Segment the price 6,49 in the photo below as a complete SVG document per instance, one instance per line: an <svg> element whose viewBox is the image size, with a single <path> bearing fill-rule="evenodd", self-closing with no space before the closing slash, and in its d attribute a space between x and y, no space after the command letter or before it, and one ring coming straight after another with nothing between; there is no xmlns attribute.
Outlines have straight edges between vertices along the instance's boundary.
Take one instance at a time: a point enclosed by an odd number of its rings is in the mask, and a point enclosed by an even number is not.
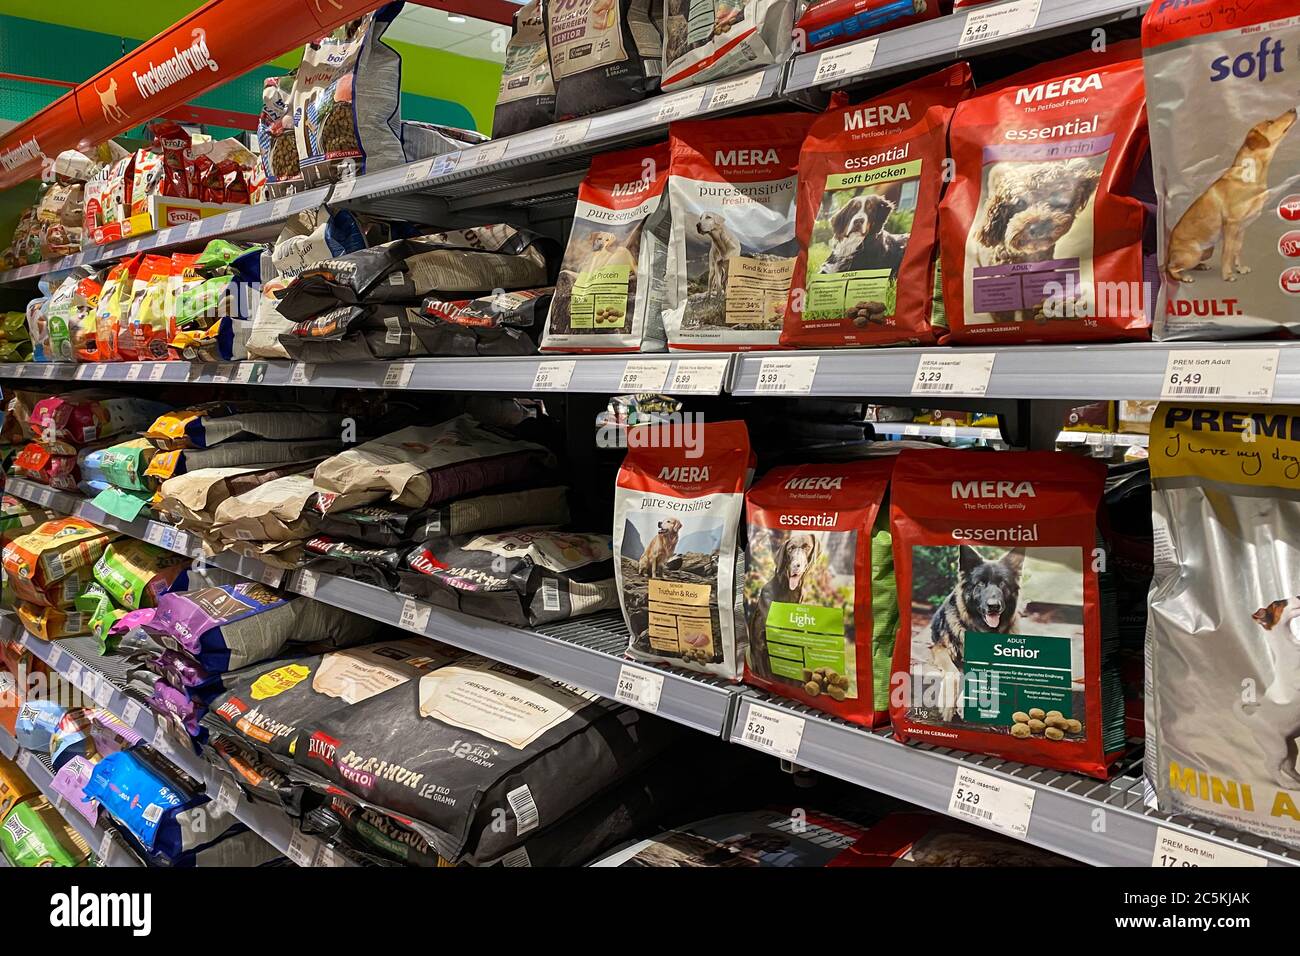
<svg viewBox="0 0 1300 956"><path fill-rule="evenodd" d="M966 790L965 788L958 788L956 795L956 800L976 807L980 801L980 796L978 792Z"/></svg>
<svg viewBox="0 0 1300 956"><path fill-rule="evenodd" d="M1170 385L1199 385L1202 381L1202 375L1198 372L1194 372L1182 374L1175 372L1170 375Z"/></svg>

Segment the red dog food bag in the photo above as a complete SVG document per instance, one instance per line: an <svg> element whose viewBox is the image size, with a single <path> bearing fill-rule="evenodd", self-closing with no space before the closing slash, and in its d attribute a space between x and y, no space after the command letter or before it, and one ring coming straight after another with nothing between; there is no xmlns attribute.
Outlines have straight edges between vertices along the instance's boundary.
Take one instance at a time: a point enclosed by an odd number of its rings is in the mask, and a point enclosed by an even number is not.
<svg viewBox="0 0 1300 956"><path fill-rule="evenodd" d="M1115 44L1104 54L1088 52L1017 74L961 103L952 122L950 144L956 172L940 208L944 308L953 342L988 344L1146 339L1151 324L1144 304L1143 203L1128 194L1148 147L1142 68L1135 41Z"/></svg>
<svg viewBox="0 0 1300 956"><path fill-rule="evenodd" d="M896 737L1103 777L1124 747L1124 709L1116 659L1119 644L1112 583L1097 569L1106 567L1096 530L1106 472L1104 463L1055 452L904 451L896 461L891 489L891 525L899 599L899 626L894 651L890 713Z"/></svg>
<svg viewBox="0 0 1300 956"><path fill-rule="evenodd" d="M888 686L898 613L888 518L883 506L894 461L892 457L827 464L810 464L773 468L746 495L748 534L744 596L747 635L745 682L868 727L882 724L888 719Z"/></svg>
<svg viewBox="0 0 1300 956"><path fill-rule="evenodd" d="M735 599L736 549L746 487L753 467L747 428L743 420L698 425L665 426L643 425L628 430L629 449L616 481L613 537L616 579L623 614L631 635L626 655L637 660L668 663L732 680L741 678L744 630Z"/></svg>
<svg viewBox="0 0 1300 956"><path fill-rule="evenodd" d="M803 37L803 52L843 43L932 19L944 12L940 0L807 0L796 22L796 37Z"/></svg>
<svg viewBox="0 0 1300 956"><path fill-rule="evenodd" d="M781 345L800 347L873 346L934 343L932 322L937 284L937 207L943 187L948 127L955 107L972 90L969 65L960 62L861 104L831 107L813 123L800 155L796 231L800 247L780 338Z"/></svg>

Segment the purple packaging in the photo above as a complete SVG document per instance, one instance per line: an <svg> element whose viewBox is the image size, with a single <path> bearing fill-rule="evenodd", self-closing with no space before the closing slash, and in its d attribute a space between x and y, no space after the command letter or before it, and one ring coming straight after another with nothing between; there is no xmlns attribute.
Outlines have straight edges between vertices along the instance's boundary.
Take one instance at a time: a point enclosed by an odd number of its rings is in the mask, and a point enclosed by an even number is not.
<svg viewBox="0 0 1300 956"><path fill-rule="evenodd" d="M206 708L190 699L185 692L171 686L164 681L155 681L154 692L149 702L153 708L178 719L193 738L199 736L201 729L198 723L205 712Z"/></svg>
<svg viewBox="0 0 1300 956"><path fill-rule="evenodd" d="M84 789L93 774L94 764L84 756L74 756L65 763L54 776L51 785L54 791L65 798L68 805L73 808L92 825L98 825L99 804L85 797Z"/></svg>

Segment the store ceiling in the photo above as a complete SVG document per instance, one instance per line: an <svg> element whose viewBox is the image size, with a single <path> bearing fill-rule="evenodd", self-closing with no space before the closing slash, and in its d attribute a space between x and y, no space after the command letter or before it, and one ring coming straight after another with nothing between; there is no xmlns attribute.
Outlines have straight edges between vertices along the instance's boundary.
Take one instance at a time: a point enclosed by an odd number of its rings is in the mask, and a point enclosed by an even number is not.
<svg viewBox="0 0 1300 956"><path fill-rule="evenodd" d="M408 3L385 35L390 39L443 50L464 56L500 63L504 62L505 42L509 37L510 27L467 16L451 15L441 10ZM519 0L510 0L517 5Z"/></svg>

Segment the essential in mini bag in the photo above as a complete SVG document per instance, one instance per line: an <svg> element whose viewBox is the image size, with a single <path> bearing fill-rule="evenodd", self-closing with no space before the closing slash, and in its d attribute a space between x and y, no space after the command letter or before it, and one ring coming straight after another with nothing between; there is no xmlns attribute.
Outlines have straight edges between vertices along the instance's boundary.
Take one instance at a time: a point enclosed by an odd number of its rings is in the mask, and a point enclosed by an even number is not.
<svg viewBox="0 0 1300 956"><path fill-rule="evenodd" d="M934 343L943 308L938 304L937 207L944 186L948 127L955 107L971 90L970 66L959 63L865 102L847 106L834 104L813 123L800 155L796 234L800 247L779 342L794 347L872 346Z"/></svg>
<svg viewBox="0 0 1300 956"><path fill-rule="evenodd" d="M1248 6L1152 4L1143 22L1142 43L1148 89L1153 167L1159 204L1159 260L1164 280L1156 309L1154 336L1158 339L1208 339L1300 335L1300 132L1297 117L1300 23L1294 3L1283 0L1263 0Z"/></svg>
<svg viewBox="0 0 1300 956"><path fill-rule="evenodd" d="M746 70L780 63L788 58L792 43L792 23L796 1L791 0L666 0L664 30L664 74L661 85L666 90L709 82Z"/></svg>
<svg viewBox="0 0 1300 956"><path fill-rule="evenodd" d="M664 662L734 680L741 678L744 629L734 606L736 544L744 493L752 466L748 430L742 421L703 424L694 430L698 443L684 442L686 428L641 425L631 431L645 435L656 429L657 445L629 441L629 450L618 475L615 492L614 531L615 574L624 617L631 633L627 655L636 660Z"/></svg>
<svg viewBox="0 0 1300 956"><path fill-rule="evenodd" d="M944 304L953 343L1073 342L1148 338L1150 326L1146 298L1153 274L1143 252L1144 205L1130 194L1148 146L1143 77L1136 42L1113 43L1105 53L1087 52L1022 72L974 95L957 108L949 136L955 175L940 208Z"/></svg>
<svg viewBox="0 0 1300 956"><path fill-rule="evenodd" d="M895 736L1104 778L1125 745L1122 691L1117 667L1118 635L1112 584L1103 572L1105 555L1096 532L1106 470L1104 463L1055 452L904 451L898 456L891 487L891 524L899 599L899 626L894 653L890 711Z"/></svg>
<svg viewBox="0 0 1300 956"><path fill-rule="evenodd" d="M667 260L664 322L670 350L778 348L782 320L798 250L794 220L799 152L813 115L802 113L674 123L670 128L671 167L667 186L672 227Z"/></svg>
<svg viewBox="0 0 1300 956"><path fill-rule="evenodd" d="M561 267L541 343L541 351L582 352L659 351L665 346L661 314L666 250L668 204L664 194L670 166L668 143L597 155L579 188L572 229Z"/></svg>
<svg viewBox="0 0 1300 956"><path fill-rule="evenodd" d="M876 727L888 720L888 690L898 613L887 512L883 508L893 464L892 457L833 464L811 464L773 468L746 493L747 529L745 611L748 638L744 681L859 724Z"/></svg>
<svg viewBox="0 0 1300 956"><path fill-rule="evenodd" d="M1150 456L1155 557L1146 640L1145 772L1149 793L1160 810L1194 815L1294 846L1300 846L1300 533L1300 406L1195 406L1160 404L1152 421Z"/></svg>

